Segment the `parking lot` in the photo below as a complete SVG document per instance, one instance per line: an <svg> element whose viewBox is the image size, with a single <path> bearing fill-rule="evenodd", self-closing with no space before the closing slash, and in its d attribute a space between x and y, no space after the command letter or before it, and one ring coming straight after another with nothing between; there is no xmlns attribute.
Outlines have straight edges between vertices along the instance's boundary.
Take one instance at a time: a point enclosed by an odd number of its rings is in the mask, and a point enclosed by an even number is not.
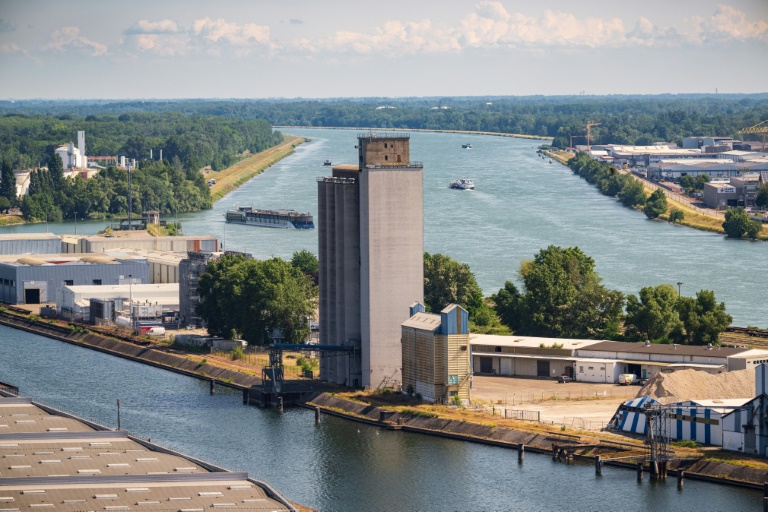
<svg viewBox="0 0 768 512"><path fill-rule="evenodd" d="M474 376L471 395L473 402L490 403L500 410L507 409L530 411L538 411L542 422L567 425L579 428L590 428L597 429L611 419L619 404L635 396L641 390L639 386L623 386L615 384L603 384L578 382L560 383L554 380L482 376Z"/></svg>

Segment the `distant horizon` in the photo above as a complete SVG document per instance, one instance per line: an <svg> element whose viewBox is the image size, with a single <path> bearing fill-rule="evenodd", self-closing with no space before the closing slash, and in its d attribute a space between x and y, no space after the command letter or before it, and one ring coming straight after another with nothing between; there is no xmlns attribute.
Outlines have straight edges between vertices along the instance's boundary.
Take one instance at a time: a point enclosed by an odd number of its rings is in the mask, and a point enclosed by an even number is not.
<svg viewBox="0 0 768 512"><path fill-rule="evenodd" d="M100 0L73 0L63 3L52 0L0 0L0 66L5 73L0 85L0 97L18 100L163 99L283 98L292 99L500 96L575 96L689 94L680 92L757 94L765 91L768 75L768 2L764 0L723 0L618 2L609 0L522 2L515 0L388 0L385 4L353 2L346 0L294 0L290 2L233 0L143 0L104 2Z"/></svg>
<svg viewBox="0 0 768 512"><path fill-rule="evenodd" d="M659 93L622 93L588 94L583 95L575 94L481 95L425 95L403 96L331 96L327 97L319 96L312 97L306 96L289 97L285 96L257 97L119 97L58 97L0 98L0 102L6 102L10 103L42 101L81 102L91 101L108 102L136 102L189 101L298 101L327 100L395 100L430 99L450 99L457 98L480 99L531 98L577 98L586 99L590 98L635 97L667 97L671 96L690 97L743 97L768 96L768 90L760 92L740 92L718 93L695 92Z"/></svg>

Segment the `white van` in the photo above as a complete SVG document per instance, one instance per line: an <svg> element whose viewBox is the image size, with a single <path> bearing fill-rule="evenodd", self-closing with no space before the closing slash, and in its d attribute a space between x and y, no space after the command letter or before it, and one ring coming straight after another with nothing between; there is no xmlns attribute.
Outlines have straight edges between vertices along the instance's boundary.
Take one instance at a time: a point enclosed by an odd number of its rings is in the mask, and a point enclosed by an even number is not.
<svg viewBox="0 0 768 512"><path fill-rule="evenodd" d="M156 326L155 327L151 327L147 332L146 334L150 336L164 336L166 331L164 327L160 327Z"/></svg>
<svg viewBox="0 0 768 512"><path fill-rule="evenodd" d="M621 385L629 385L633 383L636 379L636 376L633 374L620 374L619 376L618 383Z"/></svg>

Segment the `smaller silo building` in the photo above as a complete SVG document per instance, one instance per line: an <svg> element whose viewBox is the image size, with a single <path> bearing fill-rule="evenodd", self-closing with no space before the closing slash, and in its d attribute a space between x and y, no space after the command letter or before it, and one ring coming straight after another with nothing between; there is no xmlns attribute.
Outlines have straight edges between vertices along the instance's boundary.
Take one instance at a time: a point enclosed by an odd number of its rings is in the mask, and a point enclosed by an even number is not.
<svg viewBox="0 0 768 512"><path fill-rule="evenodd" d="M445 402L458 395L462 401L470 401L470 379L471 375L468 322L468 311L455 304L450 305L437 314L426 313L423 304L416 302L410 308L411 317L402 326L402 386L404 391L411 390L430 402Z"/></svg>

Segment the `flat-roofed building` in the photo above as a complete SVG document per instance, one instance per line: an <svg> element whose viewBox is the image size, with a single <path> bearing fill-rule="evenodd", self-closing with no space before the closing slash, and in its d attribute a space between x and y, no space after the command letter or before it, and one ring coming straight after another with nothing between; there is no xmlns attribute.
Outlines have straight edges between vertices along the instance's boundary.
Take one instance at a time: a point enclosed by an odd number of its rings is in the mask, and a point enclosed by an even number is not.
<svg viewBox="0 0 768 512"><path fill-rule="evenodd" d="M167 312L177 310L179 306L179 283L153 284L125 284L96 286L92 285L70 286L63 287L62 292L57 298L56 305L59 315L66 319L89 322L90 318L90 312L91 300L112 301L120 298L125 310L129 310L131 300L136 307L145 304L152 304L159 307L158 310Z"/></svg>
<svg viewBox="0 0 768 512"><path fill-rule="evenodd" d="M739 201L741 198L741 193L737 187L729 183L706 183L704 186L703 197L705 205L710 208L718 209L722 209L739 206Z"/></svg>
<svg viewBox="0 0 768 512"><path fill-rule="evenodd" d="M38 254L56 254L61 252L61 237L52 233L13 233L9 234L0 234L0 255L19 254L35 253Z"/></svg>
<svg viewBox="0 0 768 512"><path fill-rule="evenodd" d="M576 355L576 348L592 345L601 342L597 340L586 340L521 336L511 336L476 334L470 334L473 372L481 374L538 378L555 378L563 374L574 378L579 359ZM613 382L611 373L609 381L604 368L594 366L585 372L581 379L592 382Z"/></svg>
<svg viewBox="0 0 768 512"><path fill-rule="evenodd" d="M56 301L64 286L81 285L114 285L128 281L130 275L135 282L146 283L150 281L149 264L145 257L137 256L114 257L103 254L34 254L30 255L0 255L0 300L13 304L37 304Z"/></svg>
<svg viewBox="0 0 768 512"><path fill-rule="evenodd" d="M207 235L193 236L151 236L145 232L133 231L117 232L111 237L95 235L62 235L62 253L99 253L114 250L136 249L186 253L190 251L199 252L214 252L218 250L218 242L216 238Z"/></svg>

